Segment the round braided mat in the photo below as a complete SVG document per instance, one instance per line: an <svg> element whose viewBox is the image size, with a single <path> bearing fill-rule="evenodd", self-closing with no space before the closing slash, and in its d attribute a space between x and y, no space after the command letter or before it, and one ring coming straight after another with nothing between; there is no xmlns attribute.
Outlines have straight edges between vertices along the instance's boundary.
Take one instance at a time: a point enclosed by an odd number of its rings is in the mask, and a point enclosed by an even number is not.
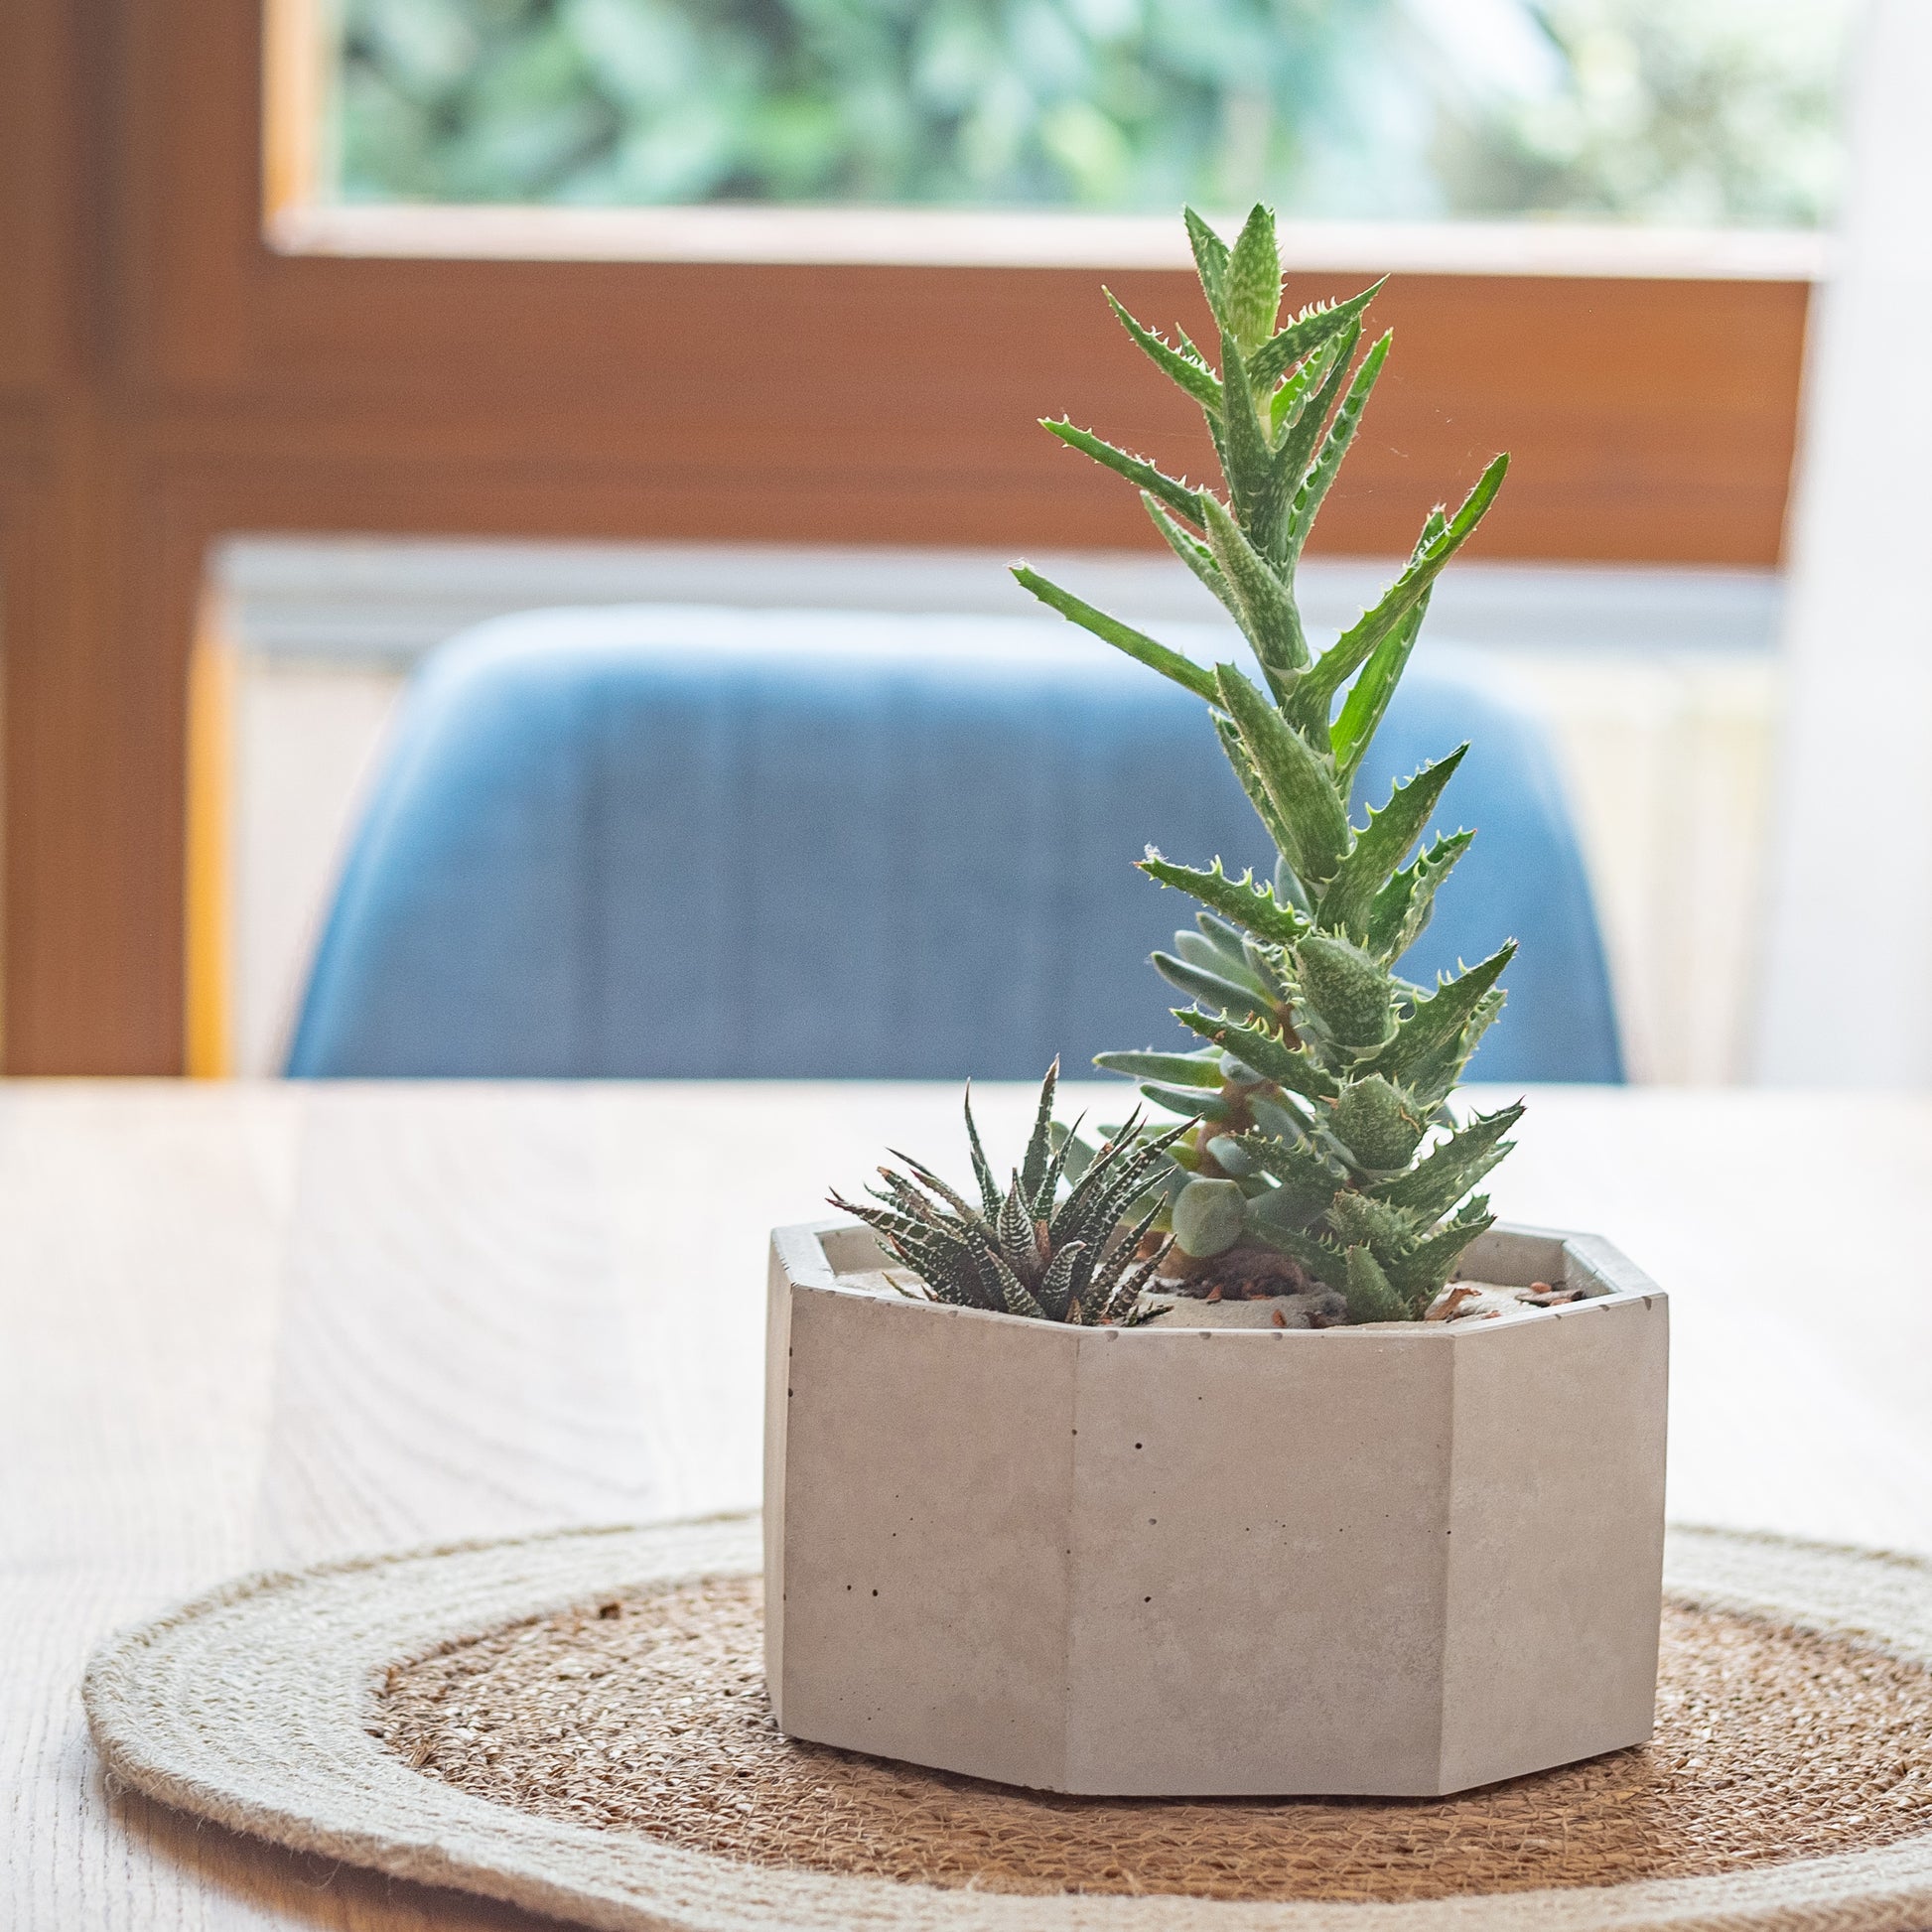
<svg viewBox="0 0 1932 1932"><path fill-rule="evenodd" d="M1932 1568L1905 1559L1705 1531L1672 1532L1658 1732L1651 1745L1442 1801L1100 1801L1025 1793L785 1740L772 1728L761 1691L757 1523L740 1520L543 1537L348 1563L233 1584L103 1646L86 1677L88 1720L110 1772L154 1797L277 1842L607 1928L973 1927L995 1932L1185 1928L1433 1932L1436 1927L1844 1927L1901 1932L1932 1926Z"/></svg>

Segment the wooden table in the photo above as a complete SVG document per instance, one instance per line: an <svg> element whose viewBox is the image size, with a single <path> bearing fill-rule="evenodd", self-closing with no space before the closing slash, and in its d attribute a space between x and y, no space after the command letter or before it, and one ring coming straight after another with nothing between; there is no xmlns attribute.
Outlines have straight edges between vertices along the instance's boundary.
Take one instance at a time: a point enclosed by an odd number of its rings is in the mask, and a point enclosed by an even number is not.
<svg viewBox="0 0 1932 1932"><path fill-rule="evenodd" d="M756 1504L765 1228L818 1214L827 1181L853 1187L889 1141L952 1171L964 1166L952 1090L870 1086L306 1087L72 1084L0 1088L0 1923L23 1932L288 1925L377 1929L525 1925L516 1914L285 1857L102 1791L75 1698L83 1658L101 1633L235 1572L376 1546ZM1932 1550L1932 1100L1572 1089L1540 1091L1493 1194L1511 1218L1602 1230L1669 1288L1674 1306L1673 1511L1679 1517ZM981 1110L996 1160L1022 1134L1029 1093L987 1088Z"/></svg>

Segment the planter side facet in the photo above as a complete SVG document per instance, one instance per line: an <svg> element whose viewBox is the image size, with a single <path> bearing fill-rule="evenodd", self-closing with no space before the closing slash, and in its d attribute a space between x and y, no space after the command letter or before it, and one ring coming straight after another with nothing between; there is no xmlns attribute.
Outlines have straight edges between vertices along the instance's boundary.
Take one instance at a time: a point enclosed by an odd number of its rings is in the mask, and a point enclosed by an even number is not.
<svg viewBox="0 0 1932 1932"><path fill-rule="evenodd" d="M770 1275L766 1432L766 1675L777 1723L791 1735L1021 1785L1096 1795L1442 1794L1642 1741L1651 1729L1661 1598L1666 1298L1604 1242L1526 1229L1496 1228L1470 1253L1464 1273L1493 1281L1582 1285L1589 1299L1499 1320L1312 1330L1188 1327L1184 1309L1143 1329L1066 1327L882 1295L853 1281L882 1265L870 1232L852 1223L822 1223L775 1232Z"/></svg>

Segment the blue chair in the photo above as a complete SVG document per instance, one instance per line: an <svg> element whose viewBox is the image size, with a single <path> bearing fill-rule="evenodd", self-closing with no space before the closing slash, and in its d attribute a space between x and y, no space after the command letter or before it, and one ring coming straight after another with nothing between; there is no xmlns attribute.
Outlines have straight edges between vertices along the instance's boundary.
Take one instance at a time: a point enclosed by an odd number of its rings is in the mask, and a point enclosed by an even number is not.
<svg viewBox="0 0 1932 1932"><path fill-rule="evenodd" d="M1174 998L1145 960L1193 909L1134 869L1149 841L1177 858L1265 868L1273 855L1195 698L1055 621L651 609L532 613L480 625L433 655L406 698L387 762L352 846L316 960L288 1065L294 1076L1036 1077L1055 1052L1077 1073L1096 1051L1185 1039L1168 1012ZM1546 747L1536 729L1465 664L1414 668L1363 774L1367 795L1467 737L1474 747L1445 799L1448 819L1483 828L1409 963L1416 977L1483 956L1512 931L1526 942L1476 1071L1495 1080L1622 1078L1611 1000L1588 891Z"/></svg>

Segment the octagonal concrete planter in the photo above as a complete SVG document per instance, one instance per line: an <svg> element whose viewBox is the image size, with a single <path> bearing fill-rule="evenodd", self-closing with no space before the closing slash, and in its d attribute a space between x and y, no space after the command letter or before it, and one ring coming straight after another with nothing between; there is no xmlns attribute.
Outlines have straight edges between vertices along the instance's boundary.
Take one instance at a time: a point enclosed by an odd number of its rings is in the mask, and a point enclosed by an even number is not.
<svg viewBox="0 0 1932 1932"><path fill-rule="evenodd" d="M1660 1608L1668 1320L1664 1294L1596 1238L1499 1226L1469 1251L1462 1273L1491 1282L1578 1285L1587 1299L1500 1319L1302 1330L1189 1326L1187 1306L1142 1329L1078 1328L927 1304L878 1292L879 1247L861 1225L831 1222L776 1230L770 1271L765 1460L766 1680L778 1724L790 1735L1015 1784L1083 1794L1445 1794L1643 1741L1652 1729Z"/></svg>

